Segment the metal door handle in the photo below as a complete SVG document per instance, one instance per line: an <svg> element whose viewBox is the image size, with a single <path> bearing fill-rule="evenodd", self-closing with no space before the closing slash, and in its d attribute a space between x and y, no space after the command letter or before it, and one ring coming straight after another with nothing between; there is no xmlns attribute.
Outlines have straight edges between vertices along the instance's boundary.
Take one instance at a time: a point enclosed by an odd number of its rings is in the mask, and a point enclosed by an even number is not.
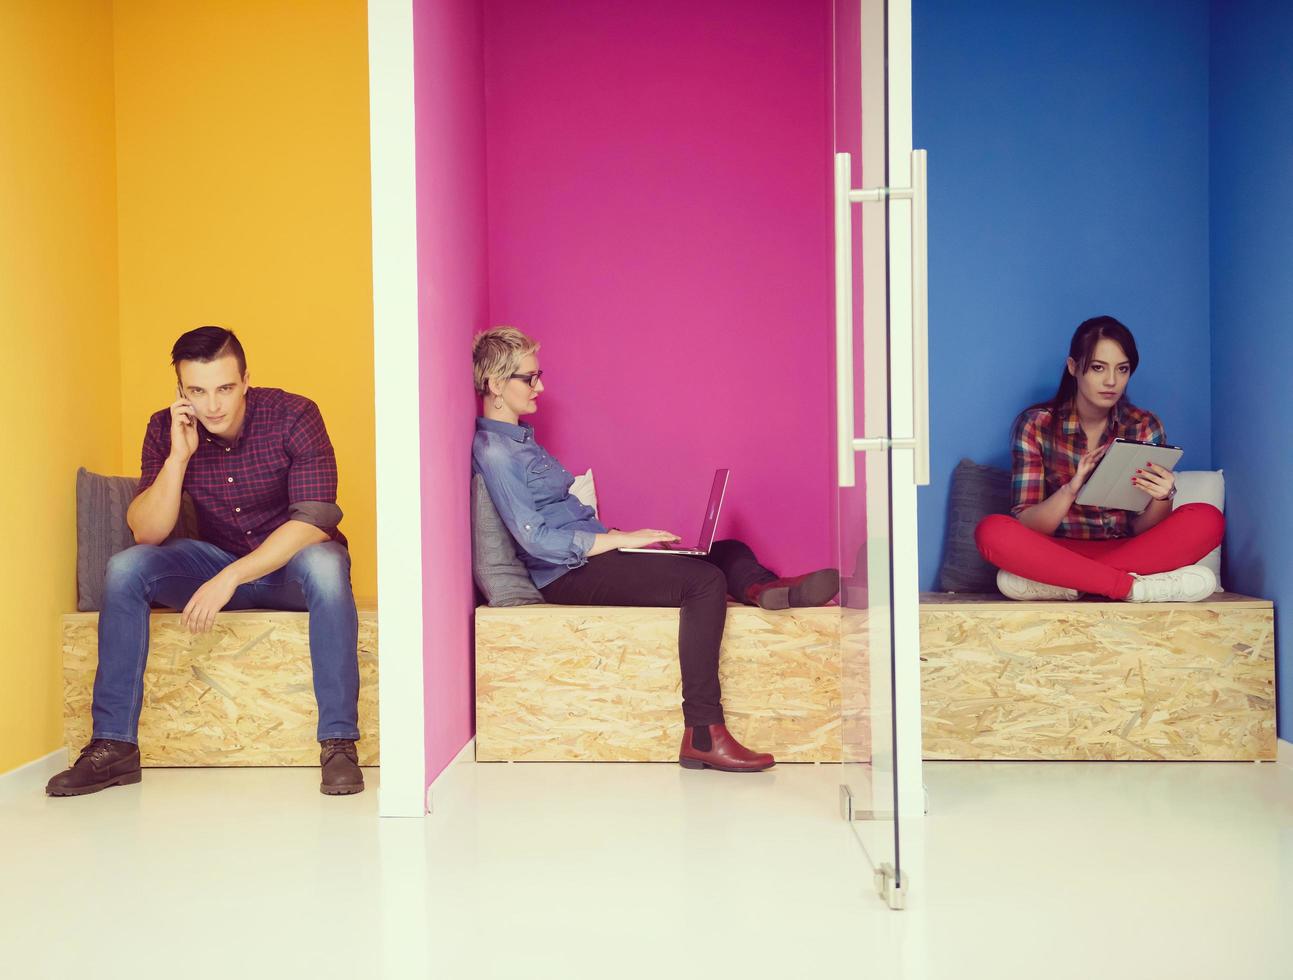
<svg viewBox="0 0 1293 980"><path fill-rule="evenodd" d="M928 325L927 224L927 151L914 149L911 161L912 187L851 189L851 156L847 153L835 154L834 189L837 433L837 466L839 487L853 487L856 483L855 452L894 448L912 448L915 452L915 481L918 486L929 484ZM851 204L897 198L912 201L912 229L911 250L912 272L913 437L909 438L874 437L855 439L854 427L853 316L851 217Z"/></svg>
<svg viewBox="0 0 1293 980"><path fill-rule="evenodd" d="M849 153L836 153L835 158L834 183L836 362L837 426L837 474L840 487L853 487L857 483L854 450L853 306L850 196L851 174L851 158Z"/></svg>
<svg viewBox="0 0 1293 980"><path fill-rule="evenodd" d="M913 420L915 447L915 482L918 487L930 484L930 427L928 371L927 166L927 152L921 148L912 151L911 165L912 190L912 260Z"/></svg>

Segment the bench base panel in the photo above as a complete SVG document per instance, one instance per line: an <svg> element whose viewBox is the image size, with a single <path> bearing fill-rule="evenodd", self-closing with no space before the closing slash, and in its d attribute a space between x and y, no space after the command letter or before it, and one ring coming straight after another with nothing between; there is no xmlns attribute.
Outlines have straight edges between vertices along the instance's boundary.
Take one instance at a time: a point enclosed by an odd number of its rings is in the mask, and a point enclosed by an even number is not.
<svg viewBox="0 0 1293 980"><path fill-rule="evenodd" d="M1203 603L1011 602L999 598L923 596L921 614L923 745L925 758L935 760L1061 760L1252 761L1276 758L1273 605L1268 601L1221 593Z"/></svg>
<svg viewBox="0 0 1293 980"><path fill-rule="evenodd" d="M1100 601L1025 604L994 597L926 594L920 607L924 756L931 760L1098 760L1221 761L1274 759L1276 750L1273 609L1271 602L1223 593L1204 603L1129 604ZM682 730L676 609L544 606L476 610L478 761L675 761ZM862 696L849 696L858 707L842 718L839 609L833 607L775 612L733 605L728 614L720 670L729 727L741 742L788 762L839 762L843 722L849 725L852 758L867 758L869 718ZM849 687L869 682L864 613L849 619Z"/></svg>
<svg viewBox="0 0 1293 980"><path fill-rule="evenodd" d="M518 608L479 607L476 612L477 761L571 761L676 762L683 729L677 643L678 609L537 605ZM838 609L820 608L771 612L749 606L731 606L729 610L719 666L727 725L736 738L754 750L770 751L787 763L839 760L840 706L837 642Z"/></svg>
<svg viewBox="0 0 1293 980"><path fill-rule="evenodd" d="M151 767L318 766L317 718L308 641L308 613L252 611L221 613L212 633L194 637L182 629L176 613L154 613L150 618L150 647L139 733L142 765ZM72 761L90 737L92 692L97 662L97 612L64 615L62 625L65 741ZM378 764L377 652L377 617L374 609L359 610L360 725L359 760L362 766Z"/></svg>

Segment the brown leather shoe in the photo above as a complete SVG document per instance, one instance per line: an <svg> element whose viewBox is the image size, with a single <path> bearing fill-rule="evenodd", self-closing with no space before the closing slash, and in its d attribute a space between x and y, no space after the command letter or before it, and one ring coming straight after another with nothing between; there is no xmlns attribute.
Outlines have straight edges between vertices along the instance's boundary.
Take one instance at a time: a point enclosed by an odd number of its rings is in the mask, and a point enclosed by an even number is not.
<svg viewBox="0 0 1293 980"><path fill-rule="evenodd" d="M358 764L355 740L343 739L329 739L321 742L320 764L322 768L322 779L319 791L326 795L348 795L362 792L364 788L363 774Z"/></svg>
<svg viewBox="0 0 1293 980"><path fill-rule="evenodd" d="M791 607L805 607L825 605L838 594L840 586L840 575L837 569L823 569L792 578L781 578L751 586L747 591L746 599L751 603L770 610L779 610Z"/></svg>
<svg viewBox="0 0 1293 980"><path fill-rule="evenodd" d="M46 787L46 795L54 797L76 796L94 793L112 786L134 784L141 782L140 754L137 745L124 741L104 739L94 739L84 747L77 760L70 768L51 778Z"/></svg>
<svg viewBox="0 0 1293 980"><path fill-rule="evenodd" d="M679 765L691 769L710 768L727 772L755 772L768 769L776 763L771 754L751 752L739 743L729 732L723 724L707 725L711 748L707 750L698 749L694 744L697 740L704 744L703 731L698 739L695 733L698 729L690 727L685 729L679 756Z"/></svg>

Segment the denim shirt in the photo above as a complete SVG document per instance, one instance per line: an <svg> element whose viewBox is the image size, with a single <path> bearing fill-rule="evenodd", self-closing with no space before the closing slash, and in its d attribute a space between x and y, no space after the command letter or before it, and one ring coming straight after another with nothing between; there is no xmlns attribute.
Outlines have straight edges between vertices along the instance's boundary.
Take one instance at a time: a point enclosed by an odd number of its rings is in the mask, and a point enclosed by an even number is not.
<svg viewBox="0 0 1293 980"><path fill-rule="evenodd" d="M533 427L524 422L519 425L478 417L472 449L473 472L481 474L495 508L521 549L520 556L537 588L541 589L572 569L584 565L597 533L605 533L608 529L597 520L594 511L568 492L575 477L534 440Z"/></svg>

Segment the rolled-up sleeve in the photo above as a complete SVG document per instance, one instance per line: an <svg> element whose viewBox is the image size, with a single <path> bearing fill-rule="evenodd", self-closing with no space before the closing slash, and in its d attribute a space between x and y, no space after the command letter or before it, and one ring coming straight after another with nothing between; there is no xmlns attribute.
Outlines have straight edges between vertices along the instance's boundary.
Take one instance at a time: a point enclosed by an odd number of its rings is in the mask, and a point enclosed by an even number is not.
<svg viewBox="0 0 1293 980"><path fill-rule="evenodd" d="M1011 450L1012 458L1012 502L1011 514L1016 517L1025 510L1042 502L1046 499L1044 464L1040 435L1038 431L1038 416L1025 412L1016 419L1012 432Z"/></svg>
<svg viewBox="0 0 1293 980"><path fill-rule="evenodd" d="M310 524L324 530L330 530L337 527L342 519L343 513L338 505L321 501L300 501L289 504L289 519Z"/></svg>
<svg viewBox="0 0 1293 980"><path fill-rule="evenodd" d="M582 567L595 542L595 533L582 529L565 529L551 526L536 508L519 461L507 453L488 446L474 454L475 463L482 475L491 499L503 522L518 544L529 555L541 561L568 567Z"/></svg>
<svg viewBox="0 0 1293 980"><path fill-rule="evenodd" d="M311 401L293 423L287 437L285 447L291 460L288 476L288 505L291 519L311 524L325 531L333 531L340 522L343 513L336 503L338 478L335 454L319 409Z"/></svg>

